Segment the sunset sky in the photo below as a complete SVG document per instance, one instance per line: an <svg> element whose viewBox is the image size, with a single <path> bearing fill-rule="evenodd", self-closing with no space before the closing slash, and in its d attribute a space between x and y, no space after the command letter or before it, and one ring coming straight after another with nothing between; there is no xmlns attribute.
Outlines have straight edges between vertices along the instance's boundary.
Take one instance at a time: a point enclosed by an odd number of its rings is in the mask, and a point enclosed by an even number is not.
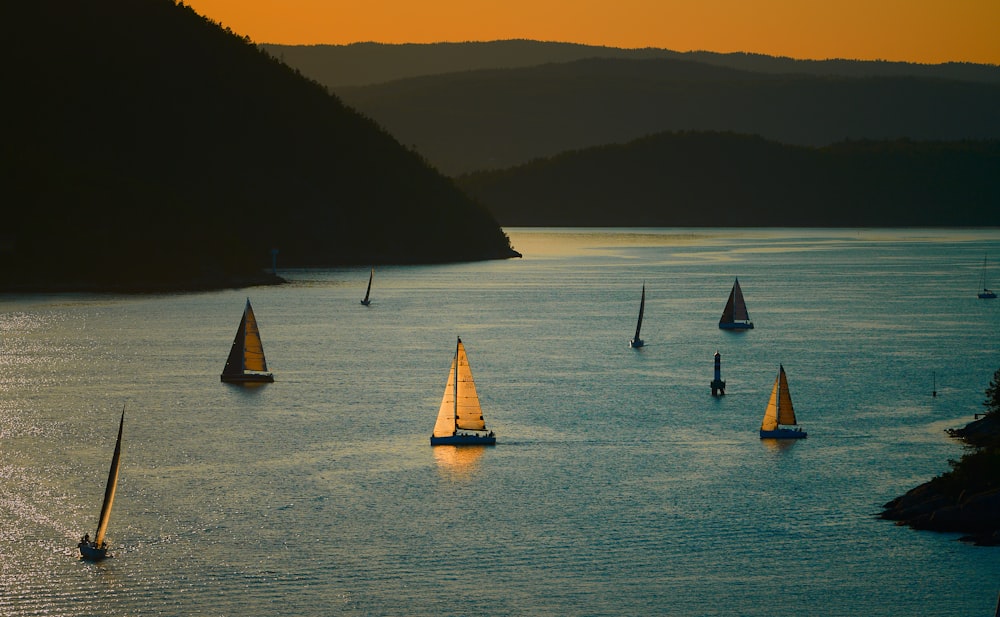
<svg viewBox="0 0 1000 617"><path fill-rule="evenodd" d="M703 50L722 52L742 51L798 58L876 59L930 63L954 61L1000 64L1000 0L614 0L404 0L346 1L340 0L184 0L197 12L259 43L304 44L346 44L355 42L414 43L481 41L519 38L632 48L657 47L678 51Z"/></svg>

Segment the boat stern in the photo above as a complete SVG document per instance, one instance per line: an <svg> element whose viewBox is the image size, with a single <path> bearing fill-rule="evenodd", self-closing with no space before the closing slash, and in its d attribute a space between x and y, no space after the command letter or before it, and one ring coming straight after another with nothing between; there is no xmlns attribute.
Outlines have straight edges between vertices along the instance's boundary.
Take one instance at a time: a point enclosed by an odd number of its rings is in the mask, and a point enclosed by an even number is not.
<svg viewBox="0 0 1000 617"><path fill-rule="evenodd" d="M106 546L102 547L98 547L94 542L80 542L78 545L82 559L90 561L99 561L104 559L108 556Z"/></svg>
<svg viewBox="0 0 1000 617"><path fill-rule="evenodd" d="M431 446L446 445L452 445L456 446L463 445L496 445L496 437L491 431L490 433L481 435L475 434L459 434L437 437L433 435L429 438Z"/></svg>
<svg viewBox="0 0 1000 617"><path fill-rule="evenodd" d="M760 430L760 439L801 439L807 437L807 432L799 428L780 428L773 430Z"/></svg>

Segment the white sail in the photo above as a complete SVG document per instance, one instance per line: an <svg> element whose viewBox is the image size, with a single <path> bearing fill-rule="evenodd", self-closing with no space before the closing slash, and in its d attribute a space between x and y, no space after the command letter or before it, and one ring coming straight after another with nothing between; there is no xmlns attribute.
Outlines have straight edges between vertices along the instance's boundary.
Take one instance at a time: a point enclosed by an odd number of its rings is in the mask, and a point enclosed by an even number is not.
<svg viewBox="0 0 1000 617"><path fill-rule="evenodd" d="M770 431L777 429L779 425L793 425L797 424L794 410L787 382L787 378L783 366L779 365L779 373L775 381L762 421L761 430Z"/></svg>
<svg viewBox="0 0 1000 617"><path fill-rule="evenodd" d="M485 424L473 377L464 346L459 337L457 344L456 353L450 368L448 379L433 432L433 437L441 437L453 435L459 430L485 431Z"/></svg>

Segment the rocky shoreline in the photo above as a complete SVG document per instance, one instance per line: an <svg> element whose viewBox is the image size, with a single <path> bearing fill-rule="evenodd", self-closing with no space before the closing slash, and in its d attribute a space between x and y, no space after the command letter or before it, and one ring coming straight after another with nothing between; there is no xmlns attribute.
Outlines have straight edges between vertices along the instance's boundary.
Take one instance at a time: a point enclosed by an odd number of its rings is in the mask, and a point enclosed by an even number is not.
<svg viewBox="0 0 1000 617"><path fill-rule="evenodd" d="M974 449L957 461L949 461L953 469L915 488L885 504L880 517L914 529L965 534L959 540L979 546L1000 546L1000 414L990 414L959 429L949 429L948 433Z"/></svg>

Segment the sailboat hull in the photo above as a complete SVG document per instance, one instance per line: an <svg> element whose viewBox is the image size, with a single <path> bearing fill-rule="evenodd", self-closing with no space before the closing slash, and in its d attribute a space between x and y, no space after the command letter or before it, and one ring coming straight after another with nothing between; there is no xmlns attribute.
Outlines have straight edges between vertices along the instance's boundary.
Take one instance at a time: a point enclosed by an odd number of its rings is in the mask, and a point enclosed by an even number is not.
<svg viewBox="0 0 1000 617"><path fill-rule="evenodd" d="M807 437L807 432L797 428L780 428L773 430L760 430L760 439L799 439Z"/></svg>
<svg viewBox="0 0 1000 617"><path fill-rule="evenodd" d="M226 375L224 374L220 376L220 381L228 383L274 383L274 378L272 374L248 374Z"/></svg>
<svg viewBox="0 0 1000 617"><path fill-rule="evenodd" d="M736 330L749 329L755 328L752 322L719 322L719 328L722 329Z"/></svg>
<svg viewBox="0 0 1000 617"><path fill-rule="evenodd" d="M107 549L98 547L92 542L87 543L81 542L78 545L82 558L91 561L98 561L107 558Z"/></svg>
<svg viewBox="0 0 1000 617"><path fill-rule="evenodd" d="M629 345L632 348L639 348L644 346L644 341L640 339L634 339L630 340Z"/></svg>
<svg viewBox="0 0 1000 617"><path fill-rule="evenodd" d="M496 437L491 433L486 435L464 434L459 434L439 437L431 436L430 440L431 446L444 445L496 445Z"/></svg>
<svg viewBox="0 0 1000 617"><path fill-rule="evenodd" d="M990 290L985 290L978 294L978 298L983 299L994 299L997 297L996 293Z"/></svg>

